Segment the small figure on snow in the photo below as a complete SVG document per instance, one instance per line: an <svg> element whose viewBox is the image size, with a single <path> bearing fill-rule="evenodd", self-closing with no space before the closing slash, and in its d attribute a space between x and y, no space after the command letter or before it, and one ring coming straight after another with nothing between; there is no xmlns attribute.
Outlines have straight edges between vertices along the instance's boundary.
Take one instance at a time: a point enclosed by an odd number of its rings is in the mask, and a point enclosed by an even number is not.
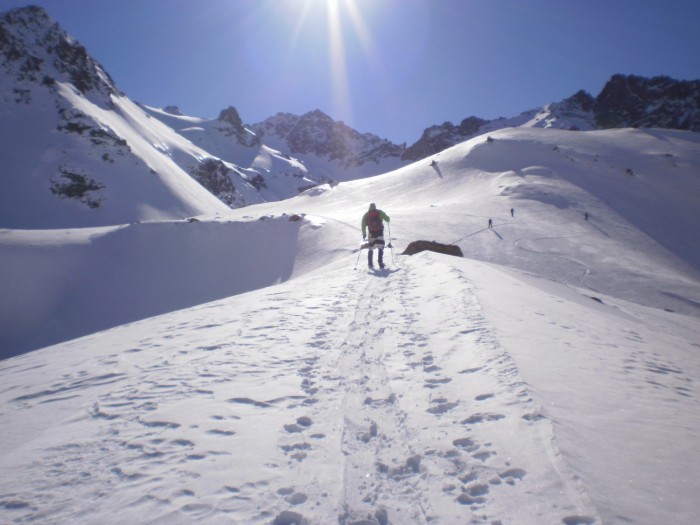
<svg viewBox="0 0 700 525"><path fill-rule="evenodd" d="M510 209L511 217L514 217L514 208L512 208Z"/></svg>
<svg viewBox="0 0 700 525"><path fill-rule="evenodd" d="M493 223L491 218L489 218L488 221L488 228L493 228Z"/></svg>
<svg viewBox="0 0 700 525"><path fill-rule="evenodd" d="M431 167L435 167L438 164L436 160L434 158L430 164Z"/></svg>
<svg viewBox="0 0 700 525"><path fill-rule="evenodd" d="M390 222L389 216L381 210L377 209L375 203L370 204L369 209L362 217L361 226L363 239L367 238L367 230L369 230L368 248L368 266L373 269L373 249L376 245L378 249L378 263L380 268L384 268L383 257L383 249L385 244L383 234L383 222Z"/></svg>
<svg viewBox="0 0 700 525"><path fill-rule="evenodd" d="M587 212L585 212L584 216L584 220L587 221L589 220L589 213Z"/></svg>

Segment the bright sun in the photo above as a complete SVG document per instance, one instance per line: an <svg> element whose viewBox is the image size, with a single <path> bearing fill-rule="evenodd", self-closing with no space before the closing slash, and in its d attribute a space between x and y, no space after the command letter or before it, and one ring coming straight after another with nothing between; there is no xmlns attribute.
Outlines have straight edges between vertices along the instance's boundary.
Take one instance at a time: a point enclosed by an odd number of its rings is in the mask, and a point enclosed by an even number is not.
<svg viewBox="0 0 700 525"><path fill-rule="evenodd" d="M311 24L317 26L322 20L327 32L324 39L327 43L329 65L335 110L341 115L352 115L351 99L349 91L347 60L348 52L346 48L348 41L359 43L366 58L370 59L373 55L373 45L371 36L359 5L364 0L306 0L302 3L295 25L290 49L294 49L303 32L309 30ZM345 33L349 29L353 34L354 38L348 40ZM318 27L313 28L318 32Z"/></svg>

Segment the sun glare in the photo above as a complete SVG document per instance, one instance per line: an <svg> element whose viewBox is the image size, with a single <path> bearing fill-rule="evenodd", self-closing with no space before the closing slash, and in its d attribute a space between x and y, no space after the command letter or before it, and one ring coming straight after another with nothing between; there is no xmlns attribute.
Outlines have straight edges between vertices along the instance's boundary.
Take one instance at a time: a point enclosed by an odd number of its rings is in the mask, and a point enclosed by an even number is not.
<svg viewBox="0 0 700 525"><path fill-rule="evenodd" d="M289 50L290 55L296 52L299 43L307 32L318 33L318 37L327 44L328 68L332 88L333 110L336 115L348 117L352 116L352 100L348 75L348 57L350 53L356 54L352 46L360 46L365 60L372 61L374 55L371 35L359 4L363 0L307 0L296 4L297 19L294 24ZM320 48L317 47L306 51L318 55ZM325 25L325 35L322 29L321 24Z"/></svg>

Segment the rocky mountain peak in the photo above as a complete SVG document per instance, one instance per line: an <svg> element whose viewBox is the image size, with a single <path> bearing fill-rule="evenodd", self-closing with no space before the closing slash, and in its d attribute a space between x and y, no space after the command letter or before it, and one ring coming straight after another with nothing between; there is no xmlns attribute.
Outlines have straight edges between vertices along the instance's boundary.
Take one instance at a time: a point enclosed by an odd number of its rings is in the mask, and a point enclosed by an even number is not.
<svg viewBox="0 0 700 525"><path fill-rule="evenodd" d="M235 107L229 105L229 107L221 111L217 119L222 122L226 122L238 128L242 128L243 124L242 120L238 112Z"/></svg>
<svg viewBox="0 0 700 525"><path fill-rule="evenodd" d="M425 129L420 139L414 144L406 149L402 157L404 160L415 161L433 154L448 148L477 134L480 128L489 121L474 116L470 116L462 120L459 125L455 125L449 121L442 124L429 127Z"/></svg>
<svg viewBox="0 0 700 525"><path fill-rule="evenodd" d="M595 107L597 124L602 128L619 127L656 127L700 131L700 80L688 81L676 80L666 76L659 76L648 78L632 75L618 75L611 77L597 97Z"/></svg>
<svg viewBox="0 0 700 525"><path fill-rule="evenodd" d="M21 82L40 83L51 87L57 80L68 82L85 95L96 95L108 104L109 94L120 94L111 78L97 62L91 58L84 46L73 39L54 22L43 8L36 6L30 6L11 10L0 16L0 42L2 65L8 73Z"/></svg>
<svg viewBox="0 0 700 525"><path fill-rule="evenodd" d="M168 105L163 108L163 111L166 113L177 116L184 116L184 114L177 105Z"/></svg>
<svg viewBox="0 0 700 525"><path fill-rule="evenodd" d="M564 100L563 103L569 105L570 107L579 109L583 111L590 111L594 109L596 100L594 97L584 90L580 90L570 97Z"/></svg>
<svg viewBox="0 0 700 525"><path fill-rule="evenodd" d="M260 138L244 127L243 122L238 112L235 107L231 106L221 111L217 120L224 125L219 129L228 137L235 137L240 144L247 146L253 146L261 144Z"/></svg>
<svg viewBox="0 0 700 525"><path fill-rule="evenodd" d="M404 148L370 133L360 133L343 122L334 120L322 111L317 109L299 116L287 113L281 113L252 126L259 136L271 138L292 155L302 158L312 155L337 164L343 168L355 167L370 161L375 163L388 158L398 159Z"/></svg>

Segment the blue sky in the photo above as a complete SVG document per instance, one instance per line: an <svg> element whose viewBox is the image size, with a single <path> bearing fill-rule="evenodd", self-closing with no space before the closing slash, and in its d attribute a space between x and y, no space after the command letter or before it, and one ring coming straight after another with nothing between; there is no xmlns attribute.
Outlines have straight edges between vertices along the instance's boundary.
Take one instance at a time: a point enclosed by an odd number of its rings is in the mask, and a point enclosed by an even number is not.
<svg viewBox="0 0 700 525"><path fill-rule="evenodd" d="M246 123L258 122L278 112L304 113L317 108L363 132L370 132L398 143L415 143L425 127L474 115L484 118L508 117L569 96L582 88L596 96L612 74L664 75L687 80L700 78L700 3L696 0L183 0L0 0L0 11L32 3L42 6L104 66L119 86L131 99L153 106L177 105L188 115L215 118L224 107L235 105Z"/></svg>

